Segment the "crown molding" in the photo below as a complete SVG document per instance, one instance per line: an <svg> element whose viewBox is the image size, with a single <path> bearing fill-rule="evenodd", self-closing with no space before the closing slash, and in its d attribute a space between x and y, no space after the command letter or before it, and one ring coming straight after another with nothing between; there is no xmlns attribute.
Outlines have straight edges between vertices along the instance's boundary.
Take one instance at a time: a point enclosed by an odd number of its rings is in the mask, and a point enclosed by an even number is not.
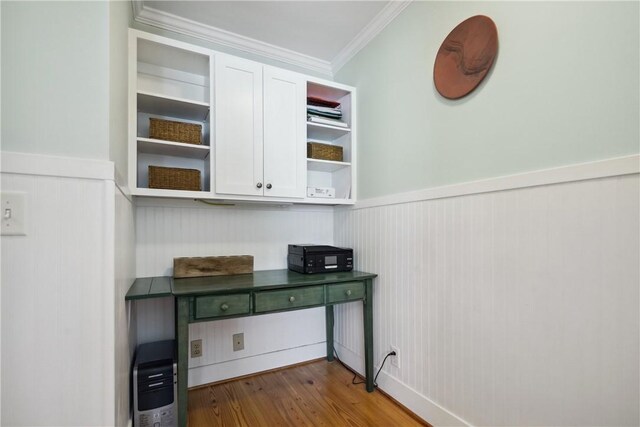
<svg viewBox="0 0 640 427"><path fill-rule="evenodd" d="M396 1L392 0L372 19L370 23L363 28L334 58L331 63L332 73L335 74L351 59L373 39L410 4L412 0L405 1L401 0Z"/></svg>
<svg viewBox="0 0 640 427"><path fill-rule="evenodd" d="M286 63L312 71L328 77L333 77L331 63L317 58L227 31L145 6L142 0L132 0L135 21L188 36L197 38L221 45Z"/></svg>
<svg viewBox="0 0 640 427"><path fill-rule="evenodd" d="M143 0L131 0L133 15L134 19L139 15L143 8Z"/></svg>

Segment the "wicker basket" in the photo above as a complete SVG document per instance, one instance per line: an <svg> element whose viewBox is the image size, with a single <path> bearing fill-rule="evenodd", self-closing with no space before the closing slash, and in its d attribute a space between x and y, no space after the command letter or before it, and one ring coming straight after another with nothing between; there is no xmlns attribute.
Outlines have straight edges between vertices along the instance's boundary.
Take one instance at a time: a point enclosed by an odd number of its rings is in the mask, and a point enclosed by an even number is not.
<svg viewBox="0 0 640 427"><path fill-rule="evenodd" d="M200 171L195 169L174 168L154 166L148 166L148 176L149 188L161 189L184 190L201 191Z"/></svg>
<svg viewBox="0 0 640 427"><path fill-rule="evenodd" d="M309 158L323 160L339 161L343 161L343 148L340 146L319 143L313 142L307 142L307 157Z"/></svg>
<svg viewBox="0 0 640 427"><path fill-rule="evenodd" d="M155 139L201 145L202 125L189 123L165 120L154 118L150 118L149 137Z"/></svg>

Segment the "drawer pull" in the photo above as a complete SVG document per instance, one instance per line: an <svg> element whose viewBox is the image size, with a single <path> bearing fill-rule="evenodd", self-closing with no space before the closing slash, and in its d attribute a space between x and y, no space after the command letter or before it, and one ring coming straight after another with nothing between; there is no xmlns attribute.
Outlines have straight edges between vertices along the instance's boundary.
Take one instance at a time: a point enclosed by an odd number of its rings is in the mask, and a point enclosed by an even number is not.
<svg viewBox="0 0 640 427"><path fill-rule="evenodd" d="M289 302L293 303L295 301L295 297L294 296L290 296L289 298Z"/></svg>
<svg viewBox="0 0 640 427"><path fill-rule="evenodd" d="M351 296L352 292L351 290L346 290L345 292L346 296Z"/></svg>
<svg viewBox="0 0 640 427"><path fill-rule="evenodd" d="M224 303L222 305L221 303L220 309L223 311L227 311L229 308L228 304Z"/></svg>

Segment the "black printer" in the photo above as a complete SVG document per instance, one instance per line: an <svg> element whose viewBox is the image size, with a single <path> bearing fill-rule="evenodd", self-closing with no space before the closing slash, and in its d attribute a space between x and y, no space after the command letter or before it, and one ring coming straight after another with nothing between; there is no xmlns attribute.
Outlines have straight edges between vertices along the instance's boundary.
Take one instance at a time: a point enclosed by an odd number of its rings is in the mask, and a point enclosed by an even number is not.
<svg viewBox="0 0 640 427"><path fill-rule="evenodd" d="M342 248L324 245L298 244L290 244L288 247L288 268L293 271L307 274L318 273L351 271L353 268L353 250L348 248Z"/></svg>

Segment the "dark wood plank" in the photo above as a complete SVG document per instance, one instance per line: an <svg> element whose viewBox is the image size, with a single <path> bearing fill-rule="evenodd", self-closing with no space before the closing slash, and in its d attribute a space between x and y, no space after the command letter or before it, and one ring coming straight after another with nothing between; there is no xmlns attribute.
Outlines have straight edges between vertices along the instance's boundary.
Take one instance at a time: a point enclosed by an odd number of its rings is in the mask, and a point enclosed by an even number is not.
<svg viewBox="0 0 640 427"><path fill-rule="evenodd" d="M242 255L238 256L222 256L200 257L188 257L174 258L173 278L184 278L233 275L242 274L249 274L253 272L254 260L253 256L249 255Z"/></svg>
<svg viewBox="0 0 640 427"><path fill-rule="evenodd" d="M378 391L368 394L363 384L352 385L353 374L337 362L320 360L283 369L201 387L189 391L189 427L222 426L351 426L358 427L399 425L406 426L421 426L428 425Z"/></svg>

